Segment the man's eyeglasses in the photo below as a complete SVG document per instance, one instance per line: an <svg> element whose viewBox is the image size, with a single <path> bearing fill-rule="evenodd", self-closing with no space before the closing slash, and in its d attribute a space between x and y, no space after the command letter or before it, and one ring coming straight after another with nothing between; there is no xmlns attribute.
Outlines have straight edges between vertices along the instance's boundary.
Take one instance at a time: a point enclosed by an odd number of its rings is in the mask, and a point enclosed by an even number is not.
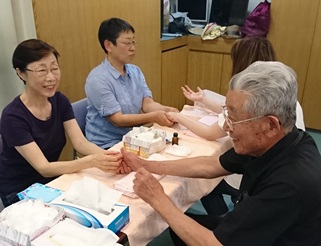
<svg viewBox="0 0 321 246"><path fill-rule="evenodd" d="M119 42L126 45L129 49L130 48L133 46L136 47L137 45L137 44L136 40L134 40L132 41L125 42L121 41L117 41Z"/></svg>
<svg viewBox="0 0 321 246"><path fill-rule="evenodd" d="M226 123L231 131L234 131L234 127L233 126L237 124L245 123L246 122L255 120L265 117L265 115L261 116L257 116L252 118L247 119L238 121L234 121L234 122L229 118L228 114L228 110L226 106L223 106L222 109L222 113L224 117Z"/></svg>
<svg viewBox="0 0 321 246"><path fill-rule="evenodd" d="M30 70L32 69L24 68L28 71L33 72L39 77L44 77L48 75L50 71L53 75L60 75L61 71L59 67L58 66L54 66L49 69L45 68L41 68L34 70Z"/></svg>

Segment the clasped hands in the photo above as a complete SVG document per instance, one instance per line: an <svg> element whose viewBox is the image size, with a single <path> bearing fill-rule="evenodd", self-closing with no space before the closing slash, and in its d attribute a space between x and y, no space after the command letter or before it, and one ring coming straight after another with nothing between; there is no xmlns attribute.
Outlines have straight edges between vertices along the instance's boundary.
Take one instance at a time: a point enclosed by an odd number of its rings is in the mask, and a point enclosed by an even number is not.
<svg viewBox="0 0 321 246"><path fill-rule="evenodd" d="M147 161L139 157L131 152L121 148L121 152L110 150L106 150L99 154L94 155L94 160L95 164L94 166L104 171L119 174L126 174L131 172L136 171L133 188L134 192L146 202L149 203L153 202L153 200L158 199L163 194L165 194L163 188L157 179L149 172L144 168L144 163Z"/></svg>

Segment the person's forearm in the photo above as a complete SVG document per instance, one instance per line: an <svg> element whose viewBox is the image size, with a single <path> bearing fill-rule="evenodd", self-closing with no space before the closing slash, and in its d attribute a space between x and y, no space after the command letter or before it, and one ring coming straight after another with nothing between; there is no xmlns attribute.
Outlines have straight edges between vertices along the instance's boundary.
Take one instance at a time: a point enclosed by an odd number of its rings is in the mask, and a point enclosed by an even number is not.
<svg viewBox="0 0 321 246"><path fill-rule="evenodd" d="M74 145L75 150L83 155L89 155L101 152L105 151L104 150L98 146L90 142L85 139L85 140L79 143Z"/></svg>
<svg viewBox="0 0 321 246"><path fill-rule="evenodd" d="M222 112L222 105L215 100L205 96L200 102L204 104L207 108L213 111L213 112L220 113Z"/></svg>
<svg viewBox="0 0 321 246"><path fill-rule="evenodd" d="M215 140L222 137L226 136L226 132L219 127L217 123L216 123L211 126L207 126L194 120L192 120L183 115L180 114L177 118L178 123L184 126L190 130L190 131L199 136L207 140Z"/></svg>
<svg viewBox="0 0 321 246"><path fill-rule="evenodd" d="M200 157L187 158L178 160L170 161L143 161L142 163L144 168L149 171L153 173L164 175L169 175L185 177L200 178L214 178L229 174L228 172L222 168L219 162L218 157L214 156L204 156Z"/></svg>
<svg viewBox="0 0 321 246"><path fill-rule="evenodd" d="M139 126L147 123L151 123L154 122L156 112L149 112L151 113L133 114L122 114L122 115L117 117L117 119L113 119L112 117L109 119L115 126L120 127L130 127Z"/></svg>
<svg viewBox="0 0 321 246"><path fill-rule="evenodd" d="M53 177L58 176L63 174L67 174L77 172L84 169L92 167L89 160L94 157L90 156L87 156L82 158L70 161L60 161L47 163L50 165L46 165L44 170L38 170L38 171L42 176L47 177Z"/></svg>
<svg viewBox="0 0 321 246"><path fill-rule="evenodd" d="M163 105L157 102L153 102L155 101L144 104L142 109L145 113L157 111L163 111L167 112L169 107Z"/></svg>
<svg viewBox="0 0 321 246"><path fill-rule="evenodd" d="M150 204L163 218L177 235L188 245L211 245L215 246L222 245L215 237L212 231L199 224L195 221L186 215L177 208L169 198L169 197L165 194L158 199Z"/></svg>

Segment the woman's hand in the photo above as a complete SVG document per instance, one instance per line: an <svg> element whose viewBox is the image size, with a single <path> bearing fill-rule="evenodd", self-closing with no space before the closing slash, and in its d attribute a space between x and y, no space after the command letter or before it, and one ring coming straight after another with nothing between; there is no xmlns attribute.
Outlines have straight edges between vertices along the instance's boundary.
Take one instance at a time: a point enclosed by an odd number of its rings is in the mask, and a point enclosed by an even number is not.
<svg viewBox="0 0 321 246"><path fill-rule="evenodd" d="M151 113L155 114L154 115L154 122L162 126L172 127L174 123L168 118L165 111L156 111Z"/></svg>
<svg viewBox="0 0 321 246"><path fill-rule="evenodd" d="M198 92L195 92L192 90L186 85L183 87L181 87L183 92L184 96L188 99L195 102L195 101L202 102L203 98L204 100L205 95L203 91L200 87L197 87Z"/></svg>
<svg viewBox="0 0 321 246"><path fill-rule="evenodd" d="M166 106L165 109L166 112L177 112L178 114L179 110L177 108Z"/></svg>
<svg viewBox="0 0 321 246"><path fill-rule="evenodd" d="M116 151L110 151L108 150L101 153L92 155L92 157L93 157L91 161L93 166L102 170L102 171L114 173L117 173L121 165L123 157L121 153Z"/></svg>
<svg viewBox="0 0 321 246"><path fill-rule="evenodd" d="M179 123L180 115L181 117L180 113L176 112L167 112L166 114L168 119L173 122L178 123Z"/></svg>

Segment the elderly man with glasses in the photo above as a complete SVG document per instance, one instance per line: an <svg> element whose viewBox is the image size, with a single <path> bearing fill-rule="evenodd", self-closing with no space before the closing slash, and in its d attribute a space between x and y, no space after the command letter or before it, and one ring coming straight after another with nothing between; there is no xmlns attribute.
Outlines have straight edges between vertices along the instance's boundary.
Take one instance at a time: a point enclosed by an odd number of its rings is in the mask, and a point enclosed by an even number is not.
<svg viewBox="0 0 321 246"><path fill-rule="evenodd" d="M321 239L320 229L321 225L321 171L321 156L313 139L308 133L297 129L295 125L296 120L297 82L295 72L289 67L279 62L255 62L242 72L232 77L226 99L226 105L223 110L225 118L224 128L229 134L235 146L221 156L199 157L170 161L160 163L140 159L131 153L122 150L124 162L137 172L134 182L134 190L138 196L151 205L167 222L171 228L171 235L175 245L316 245L320 245ZM173 203L165 193L160 183L152 176L150 172L161 174L198 178L213 178L233 173L243 174L240 190L240 197L234 209L223 217L218 217L206 215L183 214Z"/></svg>
<svg viewBox="0 0 321 246"><path fill-rule="evenodd" d="M99 29L98 35L100 44L107 56L102 63L93 69L88 76L85 86L85 90L88 100L88 110L86 124L86 138L105 149L111 147L122 140L122 136L126 134L132 127L149 123L157 123L164 126L172 126L174 123L167 118L166 113L170 111L178 112L177 109L159 104L153 100L151 92L146 83L145 78L141 70L136 66L130 63L134 58L136 49L135 30L128 22L118 18L111 18L102 22Z"/></svg>

